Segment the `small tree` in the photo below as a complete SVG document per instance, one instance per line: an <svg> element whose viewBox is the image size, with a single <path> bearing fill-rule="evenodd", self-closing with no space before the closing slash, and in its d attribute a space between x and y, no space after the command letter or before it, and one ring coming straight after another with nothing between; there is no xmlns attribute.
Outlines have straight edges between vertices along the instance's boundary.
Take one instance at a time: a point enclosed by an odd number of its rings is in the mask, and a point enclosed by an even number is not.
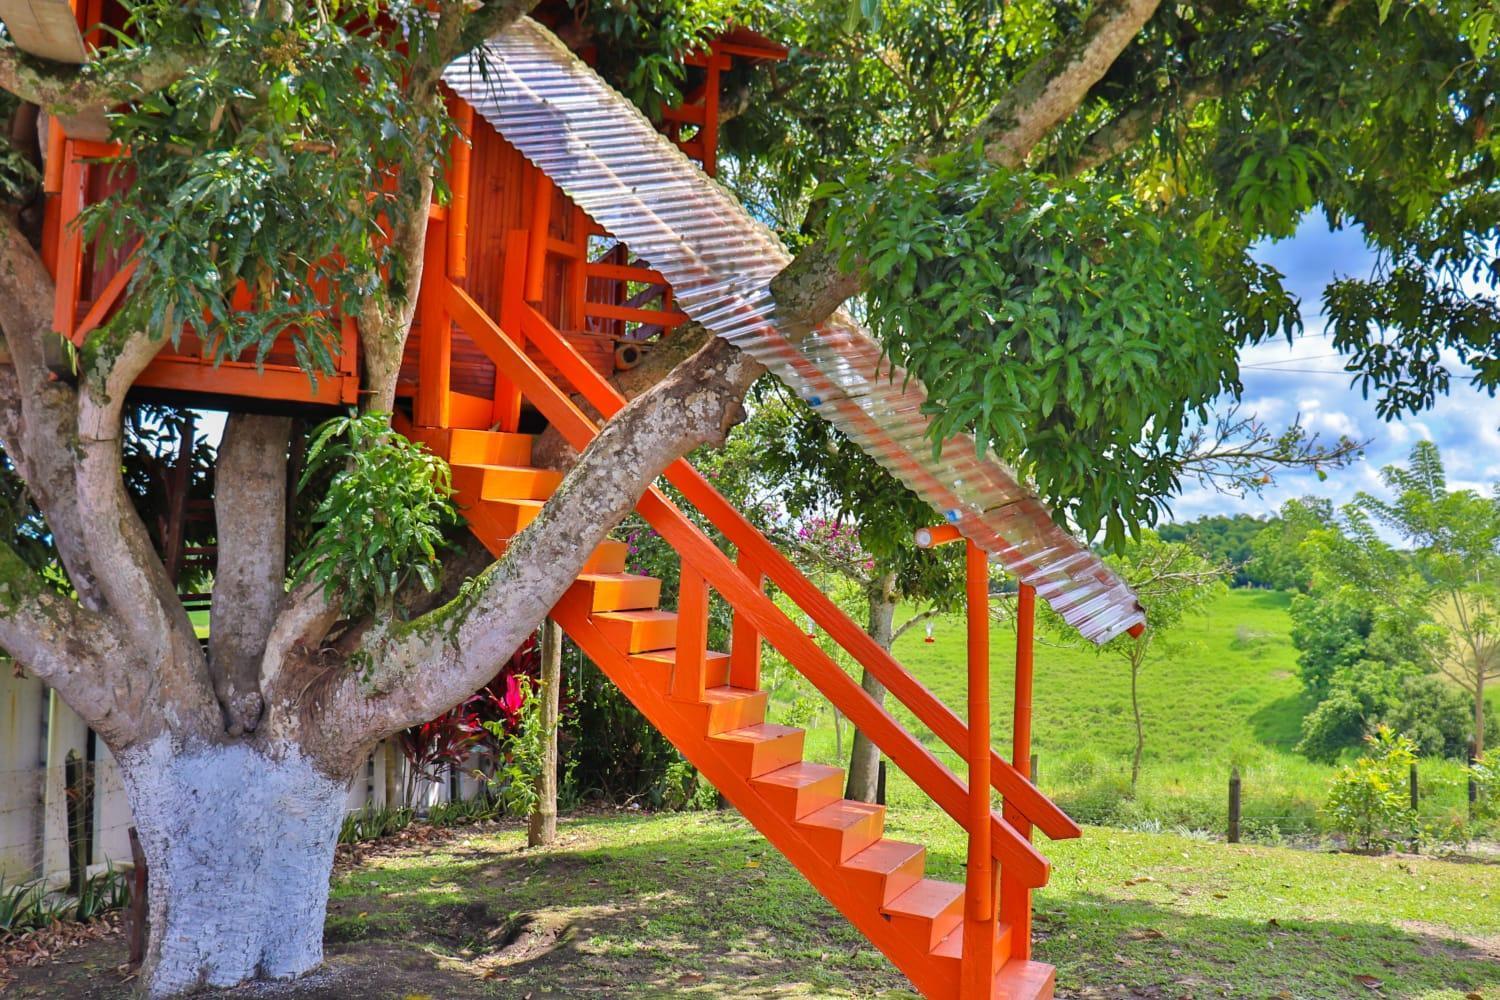
<svg viewBox="0 0 1500 1000"><path fill-rule="evenodd" d="M1485 743L1485 691L1488 681L1500 679L1500 620L1496 619L1497 582L1500 578L1500 500L1469 490L1448 490L1440 452L1431 441L1419 441L1411 452L1408 469L1393 464L1382 469L1382 481L1396 496L1388 502L1362 492L1354 505L1402 535L1413 548L1413 562L1421 581L1418 598L1442 633L1436 656L1436 667L1472 696L1475 753L1483 754Z"/></svg>
<svg viewBox="0 0 1500 1000"><path fill-rule="evenodd" d="M1405 784L1409 767L1416 759L1416 743L1386 726L1382 726L1366 738L1371 752L1337 771L1334 777L1326 809L1336 830L1347 837L1350 845L1359 850L1383 850L1392 844L1411 840L1417 833L1416 813L1411 807Z"/></svg>
<svg viewBox="0 0 1500 1000"><path fill-rule="evenodd" d="M1144 532L1141 538L1106 560L1139 595L1147 616L1146 630L1138 637L1123 635L1097 649L1100 655L1123 661L1129 668L1132 712L1136 739L1132 760L1131 782L1133 790L1138 783L1145 743L1145 727L1140 703L1139 676L1154 651L1167 649L1174 630L1185 618L1202 610L1209 602L1227 589L1223 579L1230 573L1227 565L1213 562L1188 544L1162 541L1154 532ZM1082 644L1082 640L1049 610L1042 611L1047 628L1071 644Z"/></svg>

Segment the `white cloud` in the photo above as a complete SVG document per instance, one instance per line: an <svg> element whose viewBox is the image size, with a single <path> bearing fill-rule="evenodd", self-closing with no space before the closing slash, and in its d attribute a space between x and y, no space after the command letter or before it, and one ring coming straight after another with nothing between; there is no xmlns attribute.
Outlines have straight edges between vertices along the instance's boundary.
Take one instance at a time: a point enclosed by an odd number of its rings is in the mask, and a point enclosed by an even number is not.
<svg viewBox="0 0 1500 1000"><path fill-rule="evenodd" d="M1431 439L1441 447L1450 482L1487 491L1500 475L1500 402L1456 377L1449 394L1421 415L1386 422L1376 414L1375 399L1366 399L1343 368L1343 361L1333 350L1318 313L1322 290L1332 277L1368 273L1373 259L1356 231L1328 232L1319 219L1309 218L1293 238L1260 248L1256 256L1283 271L1287 287L1303 300L1308 330L1290 343L1281 338L1246 350L1241 359L1243 415L1255 415L1276 431L1301 415L1305 426L1328 441L1342 435L1369 441L1364 458L1347 469L1330 471L1325 482L1311 472L1283 473L1259 495L1240 498L1223 495L1190 482L1172 504L1174 519L1185 520L1211 513L1247 513L1258 516L1274 512L1285 500L1314 493L1344 504L1358 491L1385 492L1378 470L1387 464L1404 463L1414 442ZM1450 370L1460 377L1464 369L1449 358Z"/></svg>

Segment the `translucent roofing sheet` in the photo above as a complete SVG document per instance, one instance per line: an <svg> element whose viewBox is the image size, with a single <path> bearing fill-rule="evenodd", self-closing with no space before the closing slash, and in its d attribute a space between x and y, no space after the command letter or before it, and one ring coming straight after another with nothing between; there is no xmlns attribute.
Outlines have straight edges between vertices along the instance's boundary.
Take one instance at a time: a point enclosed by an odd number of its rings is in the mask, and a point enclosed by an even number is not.
<svg viewBox="0 0 1500 1000"><path fill-rule="evenodd" d="M668 280L682 312L751 355L1018 578L1032 585L1066 621L1094 642L1104 642L1145 620L1134 594L1098 557L1054 523L1045 507L1001 462L978 458L973 439L956 435L934 456L922 407L927 398L921 383L881 362L881 346L843 309L815 329L799 329L778 314L769 284L791 259L780 240L654 128L645 116L535 21L524 19L488 43L483 52L457 61L444 74L448 84L612 236L622 241Z"/></svg>

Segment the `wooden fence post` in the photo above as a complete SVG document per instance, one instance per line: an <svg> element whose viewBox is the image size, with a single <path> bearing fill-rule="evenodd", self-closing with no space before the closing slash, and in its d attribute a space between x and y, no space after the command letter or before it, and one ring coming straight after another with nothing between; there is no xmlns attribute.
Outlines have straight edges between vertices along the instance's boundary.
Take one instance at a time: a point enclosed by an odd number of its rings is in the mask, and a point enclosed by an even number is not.
<svg viewBox="0 0 1500 1000"><path fill-rule="evenodd" d="M1228 823L1228 842L1232 844L1239 843L1241 836L1241 806L1242 784L1241 777L1237 767L1233 767L1231 771L1229 782Z"/></svg>
<svg viewBox="0 0 1500 1000"><path fill-rule="evenodd" d="M131 879L131 894L126 919L128 947L128 965L132 968L138 968L144 960L149 930L147 893L148 877L147 861L134 826L127 829L133 864Z"/></svg>
<svg viewBox="0 0 1500 1000"><path fill-rule="evenodd" d="M1410 808L1414 814L1418 812L1419 806L1418 764L1414 761L1410 764L1409 771L1409 794Z"/></svg>

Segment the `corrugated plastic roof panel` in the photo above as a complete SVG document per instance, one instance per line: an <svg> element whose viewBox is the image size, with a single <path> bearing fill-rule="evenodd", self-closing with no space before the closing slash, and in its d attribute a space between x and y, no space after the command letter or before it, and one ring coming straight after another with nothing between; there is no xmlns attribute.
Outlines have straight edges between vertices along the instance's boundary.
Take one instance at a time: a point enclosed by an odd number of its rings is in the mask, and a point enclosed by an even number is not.
<svg viewBox="0 0 1500 1000"><path fill-rule="evenodd" d="M1003 464L977 456L973 439L959 435L947 441L936 458L926 434L925 391L919 382L881 363L881 346L843 310L813 330L797 329L778 315L769 284L791 259L780 240L686 157L633 106L539 24L526 18L489 42L483 52L455 62L444 75L447 83L600 225L663 275L673 288L676 303L689 317L748 352L1012 573L1027 583L1086 638L1104 643L1145 619L1132 591L1088 549L1054 523L1044 505Z"/></svg>

